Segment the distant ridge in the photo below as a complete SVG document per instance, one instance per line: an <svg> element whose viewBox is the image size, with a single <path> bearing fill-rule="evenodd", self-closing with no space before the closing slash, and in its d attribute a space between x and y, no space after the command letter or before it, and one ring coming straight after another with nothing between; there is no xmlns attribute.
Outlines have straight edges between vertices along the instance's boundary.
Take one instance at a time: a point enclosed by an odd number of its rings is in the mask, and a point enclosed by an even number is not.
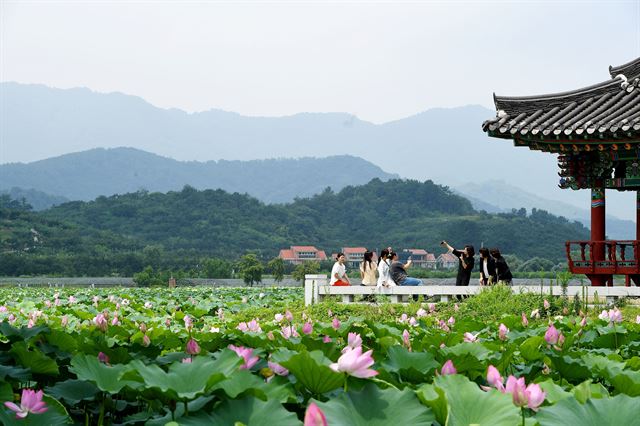
<svg viewBox="0 0 640 426"><path fill-rule="evenodd" d="M181 189L186 185L199 189L222 189L228 192L247 193L266 203L279 203L292 201L295 197L308 197L321 192L329 186L336 192L348 185L362 185L377 177L384 181L397 177L362 159L347 155L322 158L279 159L244 161L179 161L131 148L121 148L105 149L99 148L25 164L17 163L0 165L0 191L16 187L33 189L55 196L73 200L92 200L99 196L108 196L145 190L153 192L164 192Z"/></svg>

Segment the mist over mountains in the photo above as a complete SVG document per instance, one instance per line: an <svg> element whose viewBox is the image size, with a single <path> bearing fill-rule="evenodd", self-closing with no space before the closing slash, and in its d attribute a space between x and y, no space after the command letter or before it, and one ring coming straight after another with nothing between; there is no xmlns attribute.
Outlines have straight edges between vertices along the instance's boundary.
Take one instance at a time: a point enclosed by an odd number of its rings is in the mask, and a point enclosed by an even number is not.
<svg viewBox="0 0 640 426"><path fill-rule="evenodd" d="M557 181L555 159L523 149L514 149L510 143L489 138L481 130L482 121L495 115L494 111L478 106L469 106L447 109L432 109L404 119L376 125L346 113L303 113L282 117L250 117L219 110L211 110L192 114L176 109L157 108L138 97L116 93L102 94L86 89L55 89L40 85L29 85L5 82L0 84L4 122L0 129L2 144L0 163L36 161L65 154L99 148L131 147L182 161L247 160L270 158L324 157L336 155L352 155L370 161L388 172L407 178L422 180L432 179L447 185L460 184L480 176L487 178L505 176L513 185L552 191Z"/></svg>
<svg viewBox="0 0 640 426"><path fill-rule="evenodd" d="M328 186L337 191L348 185L362 185L377 177L384 181L397 177L362 159L350 156L335 156L323 158L279 159L242 161L179 161L131 148L115 148L111 149L95 149L61 156L26 164L17 163L0 165L0 191L14 187L33 188L43 192L73 200L92 200L102 195L107 196L139 191L164 192L181 189L186 185L199 189L222 189L230 193L247 193L264 202L271 203L291 202L297 197L308 197L321 192Z"/></svg>

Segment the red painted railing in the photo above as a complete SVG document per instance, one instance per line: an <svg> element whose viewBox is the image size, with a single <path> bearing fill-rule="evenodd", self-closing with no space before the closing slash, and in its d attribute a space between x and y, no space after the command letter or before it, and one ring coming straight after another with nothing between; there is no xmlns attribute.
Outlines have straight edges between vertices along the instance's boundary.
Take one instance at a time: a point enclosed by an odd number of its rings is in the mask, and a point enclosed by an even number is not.
<svg viewBox="0 0 640 426"><path fill-rule="evenodd" d="M640 274L640 263L639 259L640 251L640 241L636 240L608 240L604 241L572 241L566 242L566 251L570 272L578 274L612 274L631 275ZM602 253L601 259L594 259L594 253Z"/></svg>

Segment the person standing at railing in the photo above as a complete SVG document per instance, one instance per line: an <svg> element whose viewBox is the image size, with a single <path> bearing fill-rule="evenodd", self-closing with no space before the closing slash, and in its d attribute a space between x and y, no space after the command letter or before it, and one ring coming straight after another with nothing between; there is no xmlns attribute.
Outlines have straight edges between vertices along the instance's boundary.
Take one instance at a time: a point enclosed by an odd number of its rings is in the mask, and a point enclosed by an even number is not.
<svg viewBox="0 0 640 426"><path fill-rule="evenodd" d="M497 283L496 264L495 260L490 256L489 249L483 247L479 249L479 266L480 274L479 283L481 286L490 285Z"/></svg>
<svg viewBox="0 0 640 426"><path fill-rule="evenodd" d="M461 250L455 249L445 241L441 241L441 245L447 248L449 252L458 258L459 262L459 266L456 281L456 286L468 286L469 284L474 265L474 257L475 251L473 245L467 245Z"/></svg>
<svg viewBox="0 0 640 426"><path fill-rule="evenodd" d="M511 285L513 277L509 267L506 261L500 252L498 248L493 248L489 251L491 255L495 261L497 275L497 279L498 283L503 283L507 285Z"/></svg>
<svg viewBox="0 0 640 426"><path fill-rule="evenodd" d="M390 261L389 257L390 251L389 249L383 249L380 254L378 261L378 267L377 265L378 274L377 287L389 287L396 286L396 284L391 277L390 272Z"/></svg>
<svg viewBox="0 0 640 426"><path fill-rule="evenodd" d="M345 265L346 259L345 255L342 253L338 253L336 256L336 261L333 266L331 273L330 285L335 286L349 286L351 285L346 273L346 269Z"/></svg>

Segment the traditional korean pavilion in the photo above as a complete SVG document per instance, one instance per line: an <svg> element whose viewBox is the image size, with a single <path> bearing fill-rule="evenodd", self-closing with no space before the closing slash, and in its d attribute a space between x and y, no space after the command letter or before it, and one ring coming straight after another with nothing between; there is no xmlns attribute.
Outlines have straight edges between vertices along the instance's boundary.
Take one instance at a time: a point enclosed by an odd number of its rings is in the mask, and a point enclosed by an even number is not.
<svg viewBox="0 0 640 426"><path fill-rule="evenodd" d="M591 232L590 241L567 241L566 247L569 269L572 273L586 274L594 286L613 285L613 274L625 274L627 287L632 280L637 286L640 282L640 57L626 64L609 68L610 79L591 86L567 92L535 96L515 97L494 96L497 117L483 122L482 129L492 137L513 140L514 145L557 155L559 170L559 187L570 190L591 189ZM605 224L606 188L621 191L636 191L636 206L637 214L635 239L621 241L606 240Z"/></svg>

